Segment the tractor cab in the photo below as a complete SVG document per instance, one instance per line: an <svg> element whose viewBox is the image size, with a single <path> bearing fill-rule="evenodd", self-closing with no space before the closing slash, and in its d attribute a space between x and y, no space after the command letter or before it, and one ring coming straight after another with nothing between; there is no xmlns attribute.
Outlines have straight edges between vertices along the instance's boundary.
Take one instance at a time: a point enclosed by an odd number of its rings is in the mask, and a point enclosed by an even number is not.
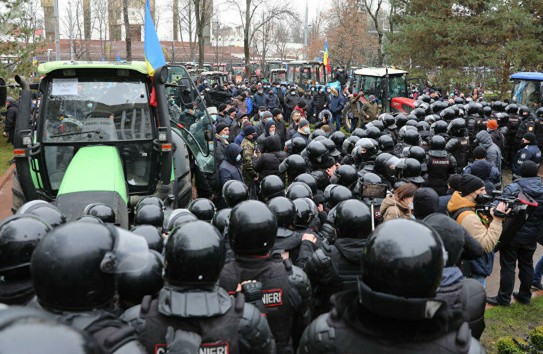
<svg viewBox="0 0 543 354"><path fill-rule="evenodd" d="M406 79L408 75L406 71L388 68L363 68L355 71L354 76L353 92L361 93L366 101L369 100L369 96L374 95L380 101L385 112L395 112L408 113L414 109L414 100L409 98L408 99L407 83Z"/></svg>
<svg viewBox="0 0 543 354"><path fill-rule="evenodd" d="M172 133L167 95L165 85L172 68L166 67L159 68L151 79L144 62L119 63L89 62L50 62L39 65L38 70L42 78L38 86L41 97L40 110L34 125L30 125L31 88L23 78L16 77L22 89L16 128L15 145L17 180L14 185L19 187L22 197L14 199L14 209L29 200L42 199L53 202L71 221L81 216L89 203L105 203L115 211L118 225L128 227L129 211L142 196L157 195L163 199L171 194L173 206L186 206L190 201L190 180L185 177L190 174L189 149L196 158L209 154L206 132L211 121L204 112L198 117L199 107L203 106L190 81L185 81L191 106L195 121L200 120L205 128L182 132L192 126L174 127L179 133ZM179 68L187 78L189 73L183 68Z"/></svg>
<svg viewBox="0 0 543 354"><path fill-rule="evenodd" d="M227 75L225 72L217 71L205 71L200 74L198 78L198 82L203 82L203 80L207 80L208 84L212 87L216 82L221 89L224 84L228 84L229 80Z"/></svg>
<svg viewBox="0 0 543 354"><path fill-rule="evenodd" d="M295 84L305 89L309 89L312 85L318 89L326 84L327 80L326 69L323 63L318 61L292 61L287 64L287 82Z"/></svg>
<svg viewBox="0 0 543 354"><path fill-rule="evenodd" d="M512 97L512 102L530 107L534 111L543 106L543 73L537 72L521 72L511 75L510 79L513 81Z"/></svg>
<svg viewBox="0 0 543 354"><path fill-rule="evenodd" d="M282 83L286 83L287 81L287 70L285 69L271 69L269 76L269 82L272 83L277 82Z"/></svg>

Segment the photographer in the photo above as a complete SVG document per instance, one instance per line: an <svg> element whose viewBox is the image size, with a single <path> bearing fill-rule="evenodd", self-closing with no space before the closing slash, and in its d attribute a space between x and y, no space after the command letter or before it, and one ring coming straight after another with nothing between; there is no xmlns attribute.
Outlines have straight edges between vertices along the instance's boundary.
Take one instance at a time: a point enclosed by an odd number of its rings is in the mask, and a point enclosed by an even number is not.
<svg viewBox="0 0 543 354"><path fill-rule="evenodd" d="M528 201L534 204L529 198L531 198L537 202L537 206L527 206L524 211L517 211L509 223L516 222L517 217L521 222L513 229L509 230L507 221L505 225L504 237L500 240L500 288L497 296L486 298L489 304L501 306L508 306L511 300L511 294L520 304L529 304L531 297L531 286L534 274L533 257L537 244L537 238L543 229L543 184L538 174L538 165L532 161L524 161L519 170L521 178L506 187L503 194L503 198L510 198ZM518 259L520 287L518 293L513 293L515 272L515 266Z"/></svg>
<svg viewBox="0 0 543 354"><path fill-rule="evenodd" d="M479 281L484 287L486 284L486 278L491 274L493 265L493 250L501 235L504 217L496 216L495 212L504 216L509 212L505 210L507 204L500 202L496 208L492 208L489 215L480 212L477 207L484 198L486 193L484 183L480 178L469 175L463 175L460 181L459 190L454 192L448 204L449 215L465 228L466 228L470 235L480 243L486 253L480 258L470 263L471 268L470 277Z"/></svg>

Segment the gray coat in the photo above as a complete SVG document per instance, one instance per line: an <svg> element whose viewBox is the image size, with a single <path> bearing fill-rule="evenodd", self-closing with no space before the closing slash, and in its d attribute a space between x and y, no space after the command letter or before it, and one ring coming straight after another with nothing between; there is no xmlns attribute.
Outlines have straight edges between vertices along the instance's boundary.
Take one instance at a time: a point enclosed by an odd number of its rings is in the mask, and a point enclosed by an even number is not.
<svg viewBox="0 0 543 354"><path fill-rule="evenodd" d="M490 135L487 131L483 130L478 132L476 136L476 140L480 145L484 147L487 153L487 160L495 166L501 171L501 163L502 157L501 152L499 148L493 141Z"/></svg>

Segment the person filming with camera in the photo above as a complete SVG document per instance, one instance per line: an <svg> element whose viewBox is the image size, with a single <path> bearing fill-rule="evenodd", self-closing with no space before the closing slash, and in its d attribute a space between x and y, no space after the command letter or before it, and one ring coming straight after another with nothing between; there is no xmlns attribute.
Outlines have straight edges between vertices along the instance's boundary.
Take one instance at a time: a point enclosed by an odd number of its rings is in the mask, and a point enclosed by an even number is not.
<svg viewBox="0 0 543 354"><path fill-rule="evenodd" d="M510 211L507 207L506 203L501 202L495 207L490 208L488 214L485 208L480 208L488 198L486 195L485 184L480 178L470 175L462 175L459 185L459 190L454 192L447 206L449 215L468 231L470 235L478 241L484 249L485 253L481 258L469 262L469 277L476 279L484 286L486 285L486 279L492 272L494 258L492 252L500 238L505 217Z"/></svg>
<svg viewBox="0 0 543 354"><path fill-rule="evenodd" d="M543 232L543 184L538 174L538 165L534 162L529 160L522 163L519 170L520 177L504 189L502 198L513 201L514 209L511 215L504 224L504 231L499 243L500 257L500 285L497 297L487 297L487 303L497 306L509 306L511 299L511 294L520 304L529 304L531 297L531 287L534 275L533 256L537 246L538 237ZM513 292L515 279L515 267L518 260L520 286L518 292Z"/></svg>

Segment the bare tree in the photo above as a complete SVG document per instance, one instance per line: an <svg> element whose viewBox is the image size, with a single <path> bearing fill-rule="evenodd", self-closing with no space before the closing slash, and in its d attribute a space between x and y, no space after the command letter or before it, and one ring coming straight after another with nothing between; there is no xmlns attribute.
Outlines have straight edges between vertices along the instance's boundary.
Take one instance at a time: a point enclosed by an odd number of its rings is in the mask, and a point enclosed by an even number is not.
<svg viewBox="0 0 543 354"><path fill-rule="evenodd" d="M378 65L380 66L384 65L385 59L383 49L384 31L382 26L380 22L383 10L382 6L385 0L363 0L365 9L367 13L370 17L373 22L375 29L377 33L378 47Z"/></svg>
<svg viewBox="0 0 543 354"><path fill-rule="evenodd" d="M198 43L198 53L199 51L198 64L200 69L203 68L205 52L204 53L205 45L204 30L207 25L208 27L212 14L212 2L208 0L192 0L193 2L196 21L196 32Z"/></svg>
<svg viewBox="0 0 543 354"><path fill-rule="evenodd" d="M287 44L289 41L289 36L288 25L283 21L274 21L272 33L272 42L275 48L277 54L281 60L285 60L287 56Z"/></svg>
<svg viewBox="0 0 543 354"><path fill-rule="evenodd" d="M109 45L105 44L108 38L108 0L96 0L92 3L94 4L93 11L94 16L92 16L93 22L93 30L97 31L100 42L101 56L109 58L110 54Z"/></svg>
<svg viewBox="0 0 543 354"><path fill-rule="evenodd" d="M194 60L195 56L195 46L194 44L196 35L195 30L195 21L193 7L193 0L181 0L180 8L183 9L179 14L179 20L180 38L181 42L184 42L184 33L188 34L189 49L190 55L190 61Z"/></svg>
<svg viewBox="0 0 543 354"><path fill-rule="evenodd" d="M264 4L269 4L269 1L265 0L226 0L225 3L236 8L240 16L242 24L244 48L244 55L246 71L246 76L251 75L250 58L250 45L253 41L255 34L264 26L275 19L297 18L296 14L292 8L291 4L282 2L280 3L276 2L264 9ZM260 19L257 23L256 19Z"/></svg>
<svg viewBox="0 0 543 354"><path fill-rule="evenodd" d="M131 51L132 41L131 30L129 18L128 13L128 0L123 0L123 18L125 30L125 40L127 61L131 61L132 59L132 49Z"/></svg>

